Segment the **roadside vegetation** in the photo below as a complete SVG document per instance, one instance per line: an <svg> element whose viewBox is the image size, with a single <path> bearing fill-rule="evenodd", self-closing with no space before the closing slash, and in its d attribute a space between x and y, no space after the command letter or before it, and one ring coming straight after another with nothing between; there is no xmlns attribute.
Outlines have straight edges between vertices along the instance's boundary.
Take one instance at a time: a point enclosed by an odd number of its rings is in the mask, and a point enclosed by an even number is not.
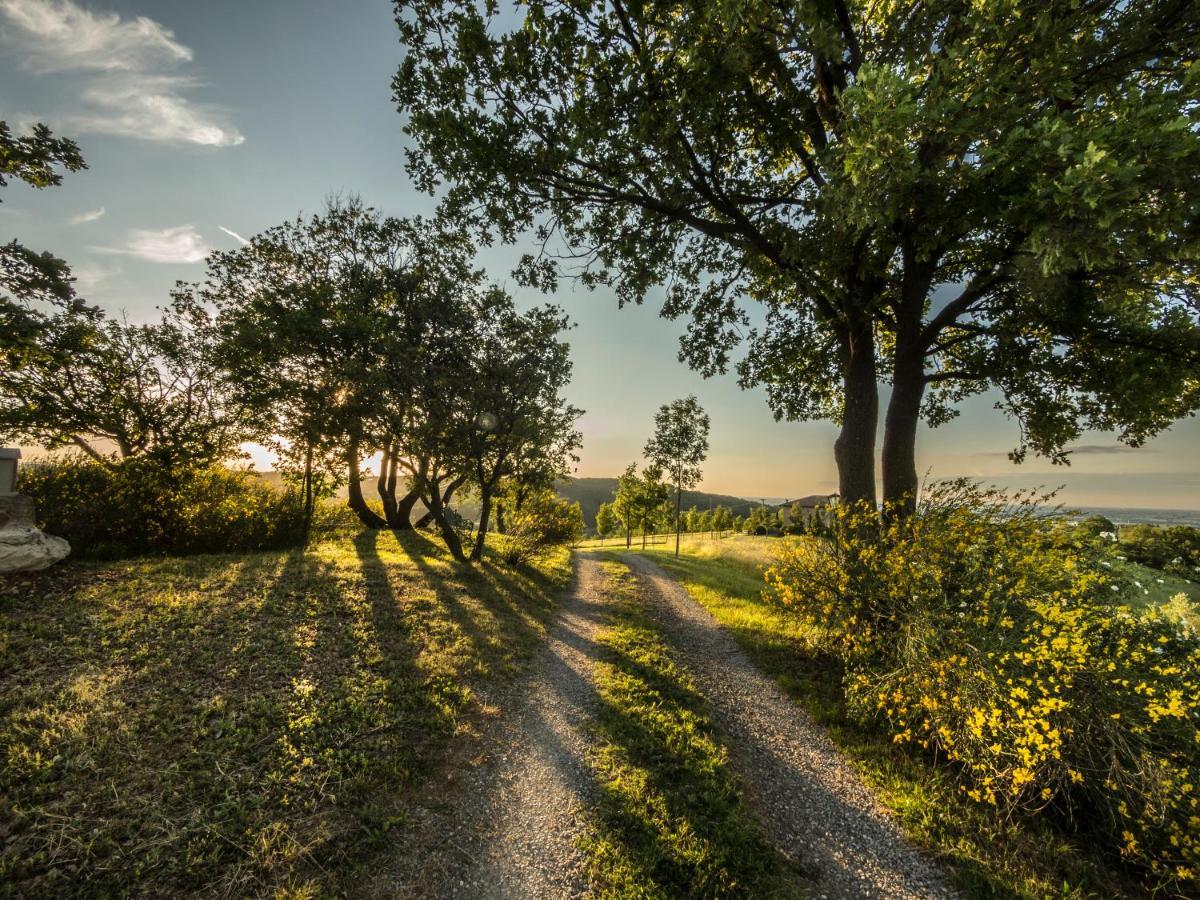
<svg viewBox="0 0 1200 900"><path fill-rule="evenodd" d="M660 898L732 896L753 897L798 896L793 870L758 832L754 818L742 802L726 751L710 720L706 703L687 673L674 661L663 633L646 617L636 578L622 562L605 562L606 590L618 599L612 623L599 637L604 653L595 675L601 705L595 730L598 741L591 757L602 795L585 843L592 886L599 896Z"/></svg>
<svg viewBox="0 0 1200 900"><path fill-rule="evenodd" d="M418 532L395 533L352 528L321 536L304 549L66 565L35 575L8 578L0 587L0 817L0 895L67 897L86 885L91 894L195 895L328 894L350 892L376 856L403 841L410 796L432 776L464 759L484 714L475 691L511 678L540 643L570 568L565 550L541 556L534 567L513 567L491 553L475 568L456 563L439 543Z"/></svg>
<svg viewBox="0 0 1200 900"><path fill-rule="evenodd" d="M800 552L811 542L794 538L772 539L737 536L722 540L684 542L682 559L672 560L663 547L654 548L654 556L734 635L750 656L819 721L855 762L882 801L894 810L909 836L944 863L957 884L971 896L1139 896L1162 884L1169 893L1187 893L1186 872L1165 873L1103 837L1107 826L1100 810L1043 801L1035 811L1021 812L1015 805L974 799L964 778L970 772L925 732L915 742L903 733L933 721L933 728L949 727L926 713L913 713L902 728L883 711L853 702L855 664L833 646L817 624L764 593L763 568L780 553ZM1102 737L1076 732L1064 753L1103 752ZM966 686L946 679L944 686L958 690L964 719L970 712ZM1133 710L1121 707L1125 717L1148 719L1149 703L1136 703ZM1181 782L1174 798L1186 805L1195 795ZM996 710L1018 722L1026 721L1003 700ZM1021 744L1013 737L1000 742L1017 757ZM1187 845L1189 824L1186 816L1177 843ZM1120 618L1122 606L1109 600L1106 609ZM811 597L821 596L818 583L807 582ZM1166 719L1149 730L1160 740ZM1166 755L1163 763L1178 763L1180 756ZM1110 657L1097 653L1098 665L1105 665ZM927 640L939 647L935 630ZM963 647L963 642L947 641L947 647ZM986 664L977 678L989 677ZM1181 750L1185 766L1190 751ZM1194 709L1194 697L1183 701ZM1163 840L1173 847L1169 831ZM1092 768L1086 778L1098 777Z"/></svg>

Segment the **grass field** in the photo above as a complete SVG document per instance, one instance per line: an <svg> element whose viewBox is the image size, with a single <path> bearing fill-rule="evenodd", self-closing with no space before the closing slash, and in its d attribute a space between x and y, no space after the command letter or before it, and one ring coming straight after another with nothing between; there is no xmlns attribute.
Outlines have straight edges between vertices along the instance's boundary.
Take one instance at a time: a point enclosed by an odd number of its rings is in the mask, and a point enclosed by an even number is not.
<svg viewBox="0 0 1200 900"><path fill-rule="evenodd" d="M894 811L909 837L943 863L959 888L970 897L1045 897L1138 896L1145 893L1121 868L1050 824L1012 821L965 798L932 760L896 746L888 734L850 721L841 700L841 669L837 660L813 653L803 631L789 617L762 597L761 567L770 560L781 539L737 536L715 541L696 538L684 544L682 558L675 560L671 549L661 546L647 551L733 634L752 659L828 730L835 742L847 753L883 803Z"/></svg>
<svg viewBox="0 0 1200 900"><path fill-rule="evenodd" d="M472 571L453 563L442 548L420 535L364 532L328 538L304 550L249 555L137 560L113 564L72 564L0 583L0 895L36 896L101 895L190 895L199 891L230 896L281 892L299 896L352 892L356 878L401 837L410 792L474 729L483 715L474 690L482 683L511 677L539 643L570 569L565 551L536 571L518 571L492 560Z"/></svg>

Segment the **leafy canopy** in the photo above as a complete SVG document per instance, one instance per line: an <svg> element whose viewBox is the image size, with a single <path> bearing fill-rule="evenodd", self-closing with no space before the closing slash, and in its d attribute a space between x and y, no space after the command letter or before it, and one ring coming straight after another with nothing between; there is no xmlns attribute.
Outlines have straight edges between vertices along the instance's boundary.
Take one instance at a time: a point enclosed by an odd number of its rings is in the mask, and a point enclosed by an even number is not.
<svg viewBox="0 0 1200 900"><path fill-rule="evenodd" d="M612 285L622 302L640 302L654 286L666 285L665 315L691 317L679 355L707 375L725 368L743 332L750 349L739 369L743 384L763 383L777 417L841 419L846 409L842 378L851 348L878 355L875 376L915 383L915 399L899 418L943 423L961 398L994 385L1023 427L1020 445L1062 460L1064 446L1085 427L1115 429L1134 444L1200 405L1197 192L1200 169L1200 7L1190 0L1029 0L898 2L711 0L703 3L531 0L511 12L472 0L403 0L396 16L407 54L393 85L413 143L408 165L420 188L444 191L446 206L506 241L531 228L550 250L524 263L524 277L548 287L565 268L553 250L565 245L572 272L589 285ZM766 303L766 326L747 332L746 300Z"/></svg>

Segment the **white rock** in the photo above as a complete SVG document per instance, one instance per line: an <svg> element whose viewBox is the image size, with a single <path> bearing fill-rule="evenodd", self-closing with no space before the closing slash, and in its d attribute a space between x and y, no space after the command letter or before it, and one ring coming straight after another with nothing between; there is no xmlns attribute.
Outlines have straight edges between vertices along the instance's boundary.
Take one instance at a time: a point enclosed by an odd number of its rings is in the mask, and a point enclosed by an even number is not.
<svg viewBox="0 0 1200 900"><path fill-rule="evenodd" d="M31 526L25 526L0 530L0 573L11 573L44 569L66 557L70 551L69 543L64 539L46 534Z"/></svg>
<svg viewBox="0 0 1200 900"><path fill-rule="evenodd" d="M69 543L61 538L45 534L36 528L33 501L26 495L0 495L0 574L44 569L66 557L70 551Z"/></svg>

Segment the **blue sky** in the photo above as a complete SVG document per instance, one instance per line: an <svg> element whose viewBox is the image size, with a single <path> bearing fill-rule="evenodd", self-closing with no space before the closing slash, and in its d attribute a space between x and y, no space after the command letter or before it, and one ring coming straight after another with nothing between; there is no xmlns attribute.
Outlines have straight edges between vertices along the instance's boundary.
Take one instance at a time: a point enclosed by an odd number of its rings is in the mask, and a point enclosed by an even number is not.
<svg viewBox="0 0 1200 900"><path fill-rule="evenodd" d="M203 254L304 211L315 211L331 193L355 193L390 215L429 213L433 202L413 189L404 172L402 122L390 97L390 80L402 54L386 0L210 2L75 3L68 0L0 0L0 115L15 127L41 120L79 141L90 167L53 191L35 192L17 184L7 189L0 205L0 238L52 250L73 264L86 298L138 320L151 317L177 279L194 280L203 274ZM674 358L682 324L661 320L655 303L619 311L613 295L563 286L554 298L578 323L570 336L575 367L570 399L588 412L581 423L586 438L579 475L612 475L639 456L658 404L694 392L711 414L713 427L705 488L745 496L790 496L834 490L833 427L827 423L775 423L760 391L740 391L730 376L704 381ZM967 403L957 421L921 436L919 465L934 477L968 475L1011 486L1066 485L1060 497L1069 504L1200 508L1200 420L1182 422L1141 450L1120 450L1112 435L1087 434L1069 469L1032 459L1018 468L1004 457L1016 440L1016 427L982 397ZM499 247L481 252L481 263L527 303L542 299L514 285L509 274L523 248Z"/></svg>

